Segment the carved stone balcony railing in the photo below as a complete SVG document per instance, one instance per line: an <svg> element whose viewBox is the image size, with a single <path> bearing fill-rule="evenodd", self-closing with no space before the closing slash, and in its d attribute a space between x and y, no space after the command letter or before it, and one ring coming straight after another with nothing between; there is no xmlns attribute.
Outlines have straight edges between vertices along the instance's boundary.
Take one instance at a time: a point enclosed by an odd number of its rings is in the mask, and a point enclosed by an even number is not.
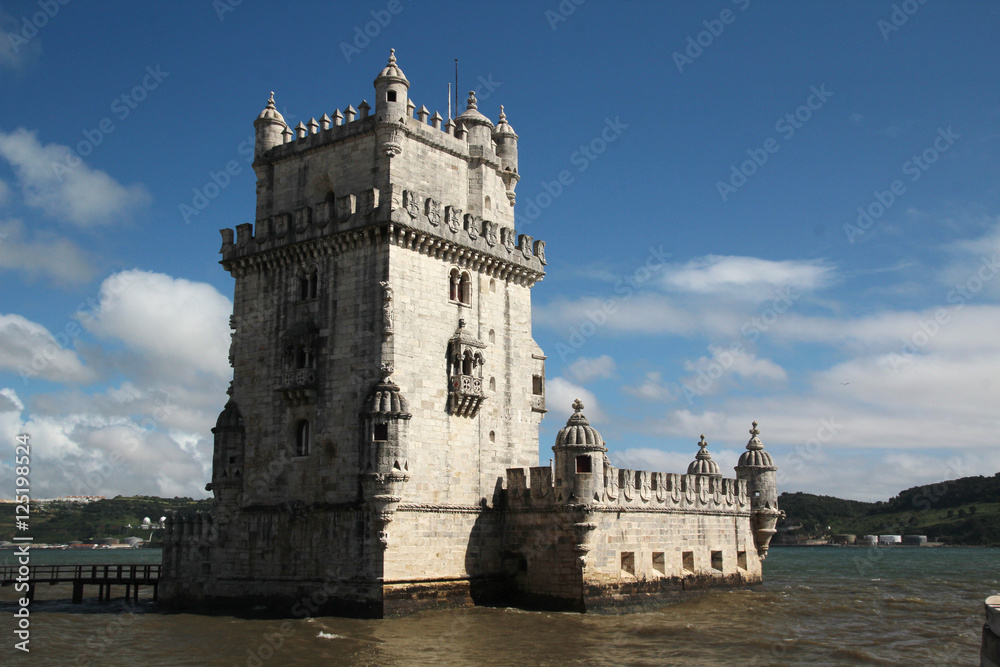
<svg viewBox="0 0 1000 667"><path fill-rule="evenodd" d="M282 375L279 384L279 390L286 402L290 405L300 405L314 402L316 395L316 370L311 368L285 371Z"/></svg>
<svg viewBox="0 0 1000 667"><path fill-rule="evenodd" d="M537 412L544 413L548 412L545 406L545 395L532 395L531 400L531 407L532 411Z"/></svg>
<svg viewBox="0 0 1000 667"><path fill-rule="evenodd" d="M486 397L483 391L482 378L465 375L452 375L450 379L449 404L449 412L453 415L468 417L473 417L477 414L482 403Z"/></svg>

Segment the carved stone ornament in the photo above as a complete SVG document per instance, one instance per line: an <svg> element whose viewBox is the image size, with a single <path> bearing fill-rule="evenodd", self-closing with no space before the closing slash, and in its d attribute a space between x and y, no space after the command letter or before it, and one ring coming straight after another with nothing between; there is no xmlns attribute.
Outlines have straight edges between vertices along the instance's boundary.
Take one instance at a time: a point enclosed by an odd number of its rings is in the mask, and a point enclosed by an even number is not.
<svg viewBox="0 0 1000 667"><path fill-rule="evenodd" d="M545 241L540 240L536 240L534 244L534 253L539 259L542 265L546 265L547 263L545 256Z"/></svg>
<svg viewBox="0 0 1000 667"><path fill-rule="evenodd" d="M441 221L441 207L440 203L429 197L425 202L425 214L428 218L428 222L433 226L439 226Z"/></svg>
<svg viewBox="0 0 1000 667"><path fill-rule="evenodd" d="M380 281L380 285L383 290L384 299L383 312L383 332L390 333L393 331L393 320L394 316L393 309L393 291L388 281Z"/></svg>
<svg viewBox="0 0 1000 667"><path fill-rule="evenodd" d="M477 228L481 223L481 218L472 214L466 214L464 217L464 225L470 239L475 240L478 238L479 232Z"/></svg>
<svg viewBox="0 0 1000 667"><path fill-rule="evenodd" d="M342 223L348 221L355 211L356 200L355 195L348 195L337 198L335 203L336 209L336 220Z"/></svg>
<svg viewBox="0 0 1000 667"><path fill-rule="evenodd" d="M489 247L493 247L498 243L498 229L496 223L484 219L483 224L483 235Z"/></svg>
<svg viewBox="0 0 1000 667"><path fill-rule="evenodd" d="M501 237L501 241L503 245L508 252L512 252L515 248L515 233L513 229L504 227L500 229Z"/></svg>
<svg viewBox="0 0 1000 667"><path fill-rule="evenodd" d="M297 233L302 233L306 231L310 223L311 211L308 207L304 207L295 210L293 216L294 224L294 228Z"/></svg>
<svg viewBox="0 0 1000 667"><path fill-rule="evenodd" d="M450 230L454 233L458 233L462 228L462 210L452 206L447 206L445 209L446 222Z"/></svg>
<svg viewBox="0 0 1000 667"><path fill-rule="evenodd" d="M282 238L286 236L289 230L288 214L281 214L274 216L274 235L278 238Z"/></svg>
<svg viewBox="0 0 1000 667"><path fill-rule="evenodd" d="M532 256L532 237L528 235L520 235L520 249L525 259L530 259Z"/></svg>
<svg viewBox="0 0 1000 667"><path fill-rule="evenodd" d="M404 190L403 195L403 206L404 208L412 219L418 218L420 214L419 198L413 191Z"/></svg>

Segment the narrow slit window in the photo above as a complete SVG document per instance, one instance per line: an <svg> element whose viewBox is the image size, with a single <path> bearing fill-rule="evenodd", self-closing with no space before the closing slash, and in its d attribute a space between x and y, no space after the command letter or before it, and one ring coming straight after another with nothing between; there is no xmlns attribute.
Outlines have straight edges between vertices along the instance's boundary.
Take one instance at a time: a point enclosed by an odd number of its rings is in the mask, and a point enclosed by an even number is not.
<svg viewBox="0 0 1000 667"><path fill-rule="evenodd" d="M300 420L296 427L296 452L297 456L305 456L309 454L310 450L310 425L308 420Z"/></svg>

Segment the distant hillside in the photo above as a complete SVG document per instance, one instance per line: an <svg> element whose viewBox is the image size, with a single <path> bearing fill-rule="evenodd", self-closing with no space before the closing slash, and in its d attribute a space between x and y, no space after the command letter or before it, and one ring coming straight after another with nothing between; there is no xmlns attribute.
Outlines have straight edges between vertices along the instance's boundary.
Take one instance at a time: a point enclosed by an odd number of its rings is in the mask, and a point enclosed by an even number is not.
<svg viewBox="0 0 1000 667"><path fill-rule="evenodd" d="M885 502L863 502L804 493L784 493L779 496L779 506L788 516L779 526L783 535L793 539L818 538L839 533L858 534L923 534L934 540L957 545L1000 545L1000 472L991 477L975 476L910 488Z"/></svg>
<svg viewBox="0 0 1000 667"><path fill-rule="evenodd" d="M141 530L139 526L145 516L155 522L172 510L195 511L209 511L212 504L211 499L195 500L188 498L177 498L169 499L145 496L119 497L87 503L63 501L40 504L31 502L29 522L29 530L25 533L15 531L13 505L7 505L11 510L0 515L0 540L11 540L15 534L30 535L36 543L64 544L73 541L92 541L107 537L123 538L129 536L135 536L148 540L152 536L155 544L162 531Z"/></svg>

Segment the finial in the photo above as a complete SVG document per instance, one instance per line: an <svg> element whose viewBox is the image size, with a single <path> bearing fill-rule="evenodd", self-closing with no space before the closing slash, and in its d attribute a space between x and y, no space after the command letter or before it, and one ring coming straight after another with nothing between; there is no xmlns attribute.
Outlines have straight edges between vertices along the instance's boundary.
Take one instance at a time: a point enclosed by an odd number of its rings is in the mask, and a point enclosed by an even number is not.
<svg viewBox="0 0 1000 667"><path fill-rule="evenodd" d="M755 437L759 435L759 430L757 429L758 423L759 422L753 421L752 424L752 429L749 431L753 437Z"/></svg>
<svg viewBox="0 0 1000 667"><path fill-rule="evenodd" d="M506 121L506 116L504 110L504 106L500 104L500 110L499 119L500 123L505 123Z"/></svg>
<svg viewBox="0 0 1000 667"><path fill-rule="evenodd" d="M572 405L573 409L574 409L575 413L581 413L584 408L583 402L578 398L577 398Z"/></svg>
<svg viewBox="0 0 1000 667"><path fill-rule="evenodd" d="M707 447L709 443L705 440L705 438L704 434L701 434L700 439L698 446L703 450Z"/></svg>
<svg viewBox="0 0 1000 667"><path fill-rule="evenodd" d="M762 450L764 447L759 437L758 423L755 420L752 424L752 429L750 430L751 438L748 443L746 449L751 451Z"/></svg>
<svg viewBox="0 0 1000 667"><path fill-rule="evenodd" d="M270 94L268 102L268 106L270 107L274 107L274 91L270 91Z"/></svg>
<svg viewBox="0 0 1000 667"><path fill-rule="evenodd" d="M388 64L389 66L393 66L396 64L395 49L391 47L390 51L390 55L388 60Z"/></svg>
<svg viewBox="0 0 1000 667"><path fill-rule="evenodd" d="M477 109L477 102L476 97L474 89L473 91L469 91L469 96L467 102L467 109L473 110Z"/></svg>

